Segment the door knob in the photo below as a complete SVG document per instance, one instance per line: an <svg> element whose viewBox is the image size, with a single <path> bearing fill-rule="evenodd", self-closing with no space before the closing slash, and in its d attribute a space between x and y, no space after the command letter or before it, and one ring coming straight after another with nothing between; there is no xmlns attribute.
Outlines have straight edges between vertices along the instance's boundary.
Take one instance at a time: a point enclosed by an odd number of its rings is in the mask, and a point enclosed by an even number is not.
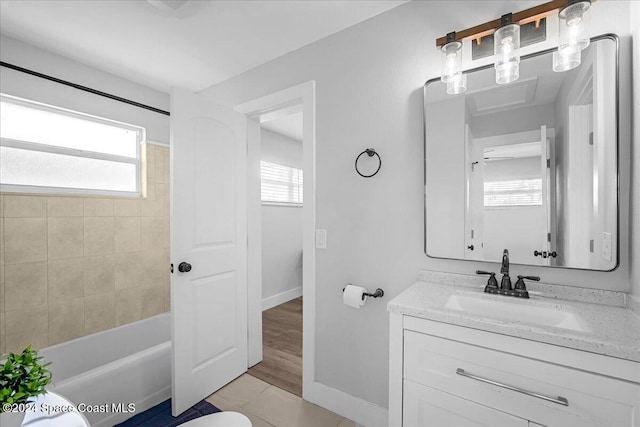
<svg viewBox="0 0 640 427"><path fill-rule="evenodd" d="M474 250L474 246L473 244L468 246L467 245L467 249L471 250L472 251Z"/></svg>
<svg viewBox="0 0 640 427"><path fill-rule="evenodd" d="M190 264L186 262L181 262L178 266L178 271L181 272L187 272L191 271L192 267L191 264Z"/></svg>

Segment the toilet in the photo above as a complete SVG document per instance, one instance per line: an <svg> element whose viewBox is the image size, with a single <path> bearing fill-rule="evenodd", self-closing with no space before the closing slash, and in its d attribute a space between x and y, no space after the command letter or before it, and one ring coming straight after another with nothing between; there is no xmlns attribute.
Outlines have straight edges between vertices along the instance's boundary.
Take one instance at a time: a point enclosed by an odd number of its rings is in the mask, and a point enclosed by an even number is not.
<svg viewBox="0 0 640 427"><path fill-rule="evenodd" d="M180 425L180 427L251 427L252 425L249 419L245 415L235 412L220 412L204 416L203 416L187 422Z"/></svg>

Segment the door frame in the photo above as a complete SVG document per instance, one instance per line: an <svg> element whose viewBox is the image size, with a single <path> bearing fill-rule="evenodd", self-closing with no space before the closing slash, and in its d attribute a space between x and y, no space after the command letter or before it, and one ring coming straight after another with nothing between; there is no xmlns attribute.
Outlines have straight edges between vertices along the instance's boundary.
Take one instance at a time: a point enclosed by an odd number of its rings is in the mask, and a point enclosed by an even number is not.
<svg viewBox="0 0 640 427"><path fill-rule="evenodd" d="M248 204L247 223L248 253L248 356L247 366L251 367L263 359L262 324L262 283L261 210L259 178L260 144L260 117L268 114L301 106L303 114L303 165L304 177L303 190L304 194L303 211L303 390L303 399L310 400L312 387L315 381L315 334L316 266L315 243L316 213L315 134L315 81L310 81L243 103L235 106L234 110L246 115L248 120L247 144Z"/></svg>

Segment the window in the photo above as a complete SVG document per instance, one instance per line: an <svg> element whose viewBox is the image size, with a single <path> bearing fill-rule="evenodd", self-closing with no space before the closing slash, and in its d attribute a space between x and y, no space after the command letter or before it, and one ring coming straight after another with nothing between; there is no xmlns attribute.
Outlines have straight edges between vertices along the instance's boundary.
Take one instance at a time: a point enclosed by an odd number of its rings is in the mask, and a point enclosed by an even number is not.
<svg viewBox="0 0 640 427"><path fill-rule="evenodd" d="M268 162L261 161L261 199L263 203L302 205L303 201L303 171L299 169Z"/></svg>
<svg viewBox="0 0 640 427"><path fill-rule="evenodd" d="M490 207L534 206L542 206L542 180L539 178L527 179L484 182L484 207Z"/></svg>
<svg viewBox="0 0 640 427"><path fill-rule="evenodd" d="M140 143L144 140L145 128L125 124L5 95L0 95L0 186L2 191L82 193L136 195L140 194Z"/></svg>

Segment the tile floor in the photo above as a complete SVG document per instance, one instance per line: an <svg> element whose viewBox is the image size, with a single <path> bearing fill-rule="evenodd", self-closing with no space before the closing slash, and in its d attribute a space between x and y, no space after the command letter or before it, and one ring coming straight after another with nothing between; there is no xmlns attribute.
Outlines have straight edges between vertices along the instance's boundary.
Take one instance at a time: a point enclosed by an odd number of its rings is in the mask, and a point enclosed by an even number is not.
<svg viewBox="0 0 640 427"><path fill-rule="evenodd" d="M269 384L248 374L244 374L206 399L210 403L222 410L239 412L245 415L251 420L253 427L354 427L354 422L318 406L305 401L301 398L293 394Z"/></svg>

